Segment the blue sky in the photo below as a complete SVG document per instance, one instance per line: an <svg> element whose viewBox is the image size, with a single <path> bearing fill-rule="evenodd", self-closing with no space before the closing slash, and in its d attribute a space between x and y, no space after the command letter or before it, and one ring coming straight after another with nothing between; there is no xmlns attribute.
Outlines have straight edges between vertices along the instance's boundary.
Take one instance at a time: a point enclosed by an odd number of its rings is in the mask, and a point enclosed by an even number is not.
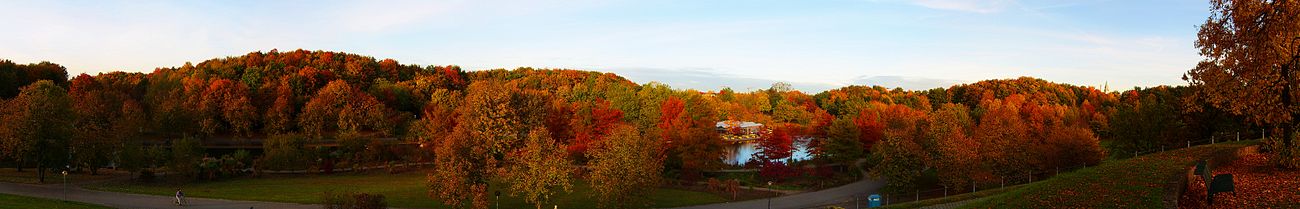
<svg viewBox="0 0 1300 209"><path fill-rule="evenodd" d="M1112 90L1143 86L1186 84L1179 78L1200 59L1194 46L1196 28L1208 15L1208 3L1200 0L1066 0L1054 1L997 0L666 1L510 1L480 0L474 1L36 1L7 2L0 10L0 57L21 63L50 61L66 65L71 74L116 71L146 72L162 67L277 48L341 51L397 60L407 64L460 65L470 69L512 68L521 66L580 69L618 73L638 82L657 81L681 88L712 90L725 86L740 90L763 88L775 81L791 82L795 88L812 92L853 84L926 88L989 79L1029 76L1078 85L1099 86L1108 82Z"/></svg>

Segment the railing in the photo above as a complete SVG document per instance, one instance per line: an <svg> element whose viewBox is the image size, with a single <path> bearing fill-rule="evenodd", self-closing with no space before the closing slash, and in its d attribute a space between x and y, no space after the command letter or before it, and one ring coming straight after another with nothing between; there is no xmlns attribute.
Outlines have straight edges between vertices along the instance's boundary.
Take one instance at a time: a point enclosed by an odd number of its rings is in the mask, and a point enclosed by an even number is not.
<svg viewBox="0 0 1300 209"><path fill-rule="evenodd" d="M1045 180L1062 173L1071 172L1088 166L1080 165L1066 168L1057 168L1052 171L1034 172L1024 172L1024 175L1003 177L999 177L995 180L989 181L975 181L965 188L932 188L924 190L915 190L911 192L895 193L880 193L882 205L899 204L946 197L963 194L967 194L994 189L998 189ZM1238 133L1224 136L1214 135L1210 138L1201 140L1187 140L1181 146L1167 145L1133 152L1129 157L1133 157L1195 146L1237 141L1244 140L1242 135ZM827 206L838 206L846 208L867 208L869 193L861 193L840 201L822 205L814 208L823 208Z"/></svg>
<svg viewBox="0 0 1300 209"><path fill-rule="evenodd" d="M387 169L390 165L393 167L414 167L419 166L432 165L434 162L405 162L401 163L395 163L386 165L366 166L361 166L354 169L353 167L337 168L328 171L333 172L341 172L360 171L378 169ZM299 170L261 170L260 173L271 174L297 174L318 173L322 173L326 171L325 169L301 169ZM254 168L247 168L240 170L243 172L252 172Z"/></svg>
<svg viewBox="0 0 1300 209"><path fill-rule="evenodd" d="M1132 154L1128 157L1134 157L1171 150L1173 150L1195 146L1213 144L1226 142L1239 141L1243 140L1243 137L1249 137L1247 136L1243 136L1239 133L1227 134L1211 135L1211 137L1207 139L1197 140L1188 140L1181 144L1171 145L1160 145L1156 148L1150 148L1134 151L1131 153L1121 153L1124 154ZM1265 137L1263 134L1261 137Z"/></svg>

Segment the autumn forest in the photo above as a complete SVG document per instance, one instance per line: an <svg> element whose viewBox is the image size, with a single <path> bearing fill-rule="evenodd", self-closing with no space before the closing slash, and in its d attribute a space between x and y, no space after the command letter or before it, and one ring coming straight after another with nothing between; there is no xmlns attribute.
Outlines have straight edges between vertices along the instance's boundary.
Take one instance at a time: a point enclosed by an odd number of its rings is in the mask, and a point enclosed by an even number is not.
<svg viewBox="0 0 1300 209"><path fill-rule="evenodd" d="M1180 70L1178 86L1126 77L1127 82L1150 86L1112 89L1106 80L1095 86L1026 77L989 78L928 89L878 85L868 80L819 92L798 91L792 83L774 81L765 88L745 88L718 81L718 90L676 87L652 79L638 83L610 69L554 69L550 68L470 69L455 65L419 65L420 59L402 61L338 51L306 49L257 51L161 67L123 71L76 71L55 62L18 63L32 56L0 57L0 208L349 208L667 208L690 209L755 208L1286 208L1300 206L1300 147L1294 142L1300 109L1297 71L1300 67L1300 2L1211 0L1205 21L1196 26L1194 67ZM1143 67L1168 68L1168 59L1141 51L1169 42L1157 35L1107 39L1101 35L1048 29L989 31L982 25L952 30L978 37L1028 34L1034 37L1005 47L978 45L979 53L950 42L951 37L932 37L967 21L1005 20L1005 4L936 5L931 2L870 2L870 9L900 7L927 16L903 28L926 41L896 36L874 45L856 38L878 31L861 31L855 15L796 18L788 21L844 19L833 31L806 30L804 23L790 31L844 34L745 39L788 32L727 32L708 44L815 41L765 47L811 47L815 50L772 54L815 68L836 58L910 59L914 57L855 54L859 48L884 47L899 53L926 54L936 46L975 58L939 54L923 56L955 62L870 64L896 68L948 67L950 72L992 66L1034 66L1068 57L1067 65L1045 65L1044 74L1073 75L1095 65L1077 63L1119 60L1125 66L1096 74ZM693 38L653 37L673 53L728 47L692 46ZM1115 2L1094 2L1033 8L1008 0L1027 13L1049 17L1049 13ZM763 55L738 53L724 61L767 66ZM986 55L1032 65L967 64ZM749 28L748 23L665 28L695 32L716 27ZM464 23L466 28L430 29L447 33L496 25ZM598 36L612 44L621 36L641 37L641 32ZM471 44L503 44L516 53L515 42L491 40ZM647 55L657 62L693 55ZM593 45L576 51L622 51ZM1050 58L1021 55L1063 52ZM1126 24L1118 29L1151 32ZM552 41L520 38L529 44ZM708 62L686 59L684 66ZM601 60L598 55L573 60Z"/></svg>
<svg viewBox="0 0 1300 209"><path fill-rule="evenodd" d="M506 183L532 202L540 202L577 176L592 182L600 199L612 204L645 204L636 198L665 181L701 181L708 170L722 169L723 142L714 123L727 120L759 122L773 129L762 134L760 152L742 167L759 168L763 179L778 181L799 176L856 172L844 167L805 167L784 163L794 144L805 144L815 157L798 165L852 164L863 158L869 175L889 178L887 189L912 190L923 173L935 175L945 187L968 187L972 181L1021 176L1020 173L1096 164L1105 159L1132 157L1129 153L1230 132L1258 133L1234 117L1186 97L1191 87L1160 87L1114 91L1056 83L1028 77L985 81L917 92L876 86L850 86L814 94L791 90L788 84L776 83L771 88L752 92L683 90L656 83L637 84L614 74L562 69L531 69L465 71L456 66L418 66L347 53L298 50L283 52L272 50L140 73L117 72L67 77L64 68L54 63L18 64L7 61L0 64L5 104L3 137L5 158L15 167L33 166L42 171L67 164L94 172L110 162L135 173L163 167L207 179L223 169L203 167L202 144L262 144L262 156L239 153L242 163L257 169L319 169L337 161L392 161L431 162L430 196L448 204L485 206L488 183ZM337 150L316 151L327 144ZM159 156L161 147L172 151Z"/></svg>

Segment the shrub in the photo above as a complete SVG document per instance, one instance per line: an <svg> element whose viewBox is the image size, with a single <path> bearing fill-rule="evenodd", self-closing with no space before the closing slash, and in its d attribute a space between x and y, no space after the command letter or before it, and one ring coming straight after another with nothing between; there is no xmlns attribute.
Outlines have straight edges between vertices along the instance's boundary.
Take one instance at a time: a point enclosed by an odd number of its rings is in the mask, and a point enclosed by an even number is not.
<svg viewBox="0 0 1300 209"><path fill-rule="evenodd" d="M762 167L760 167L759 174L763 179L771 181L783 181L790 178L795 177L799 174L796 168L787 165L781 162L777 161L770 161L768 162L764 162Z"/></svg>
<svg viewBox="0 0 1300 209"><path fill-rule="evenodd" d="M367 149L367 145L371 143L371 139L364 137L352 132L339 133L335 138L340 156L341 159L347 160L347 162L355 167L365 163L363 155Z"/></svg>
<svg viewBox="0 0 1300 209"><path fill-rule="evenodd" d="M234 161L245 166L250 165L252 160L250 152L244 149L239 149L231 155Z"/></svg>
<svg viewBox="0 0 1300 209"><path fill-rule="evenodd" d="M1295 169L1300 167L1300 147L1297 146L1285 147L1279 138L1273 137L1262 139L1264 150L1270 151L1270 158L1273 164L1281 168Z"/></svg>
<svg viewBox="0 0 1300 209"><path fill-rule="evenodd" d="M263 169L283 170L288 169L306 169L309 163L310 152L305 149L306 139L300 136L292 134L283 134L270 137L263 143L265 153L258 165Z"/></svg>
<svg viewBox="0 0 1300 209"><path fill-rule="evenodd" d="M171 147L172 153L172 158L170 159L169 168L174 172L193 177L199 171L199 167L202 162L204 155L204 151L200 142L196 139L186 137L173 142Z"/></svg>
<svg viewBox="0 0 1300 209"><path fill-rule="evenodd" d="M153 171L148 169L144 169L146 170L141 170L139 176L139 180L143 182L152 182L156 177Z"/></svg>
<svg viewBox="0 0 1300 209"><path fill-rule="evenodd" d="M373 194L350 192L325 192L322 200L323 208L328 209L380 209L387 208L387 204L384 195L380 194Z"/></svg>

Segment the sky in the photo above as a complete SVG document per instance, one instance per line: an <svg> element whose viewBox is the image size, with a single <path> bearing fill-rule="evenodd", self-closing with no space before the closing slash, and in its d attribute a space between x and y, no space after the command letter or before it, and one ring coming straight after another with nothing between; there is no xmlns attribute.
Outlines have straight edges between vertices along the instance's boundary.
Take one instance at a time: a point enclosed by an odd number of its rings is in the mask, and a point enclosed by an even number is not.
<svg viewBox="0 0 1300 209"><path fill-rule="evenodd" d="M772 82L790 82L794 88L812 93L853 84L925 89L983 80L1031 76L1057 82L1119 90L1160 85L1186 85L1181 76L1201 59L1194 46L1197 28L1209 16L1208 3L1203 0L924 0L730 1L661 0L651 1L598 0L528 1L467 0L463 1L6 1L0 9L0 56L18 63L49 61L67 66L70 75L116 71L149 72L158 67L173 67L219 57L237 56L256 51L305 49L347 52L421 65L458 65L471 70L525 67L578 69L617 73L639 83L654 81L685 89L714 90L727 86L739 91L767 88Z"/></svg>

